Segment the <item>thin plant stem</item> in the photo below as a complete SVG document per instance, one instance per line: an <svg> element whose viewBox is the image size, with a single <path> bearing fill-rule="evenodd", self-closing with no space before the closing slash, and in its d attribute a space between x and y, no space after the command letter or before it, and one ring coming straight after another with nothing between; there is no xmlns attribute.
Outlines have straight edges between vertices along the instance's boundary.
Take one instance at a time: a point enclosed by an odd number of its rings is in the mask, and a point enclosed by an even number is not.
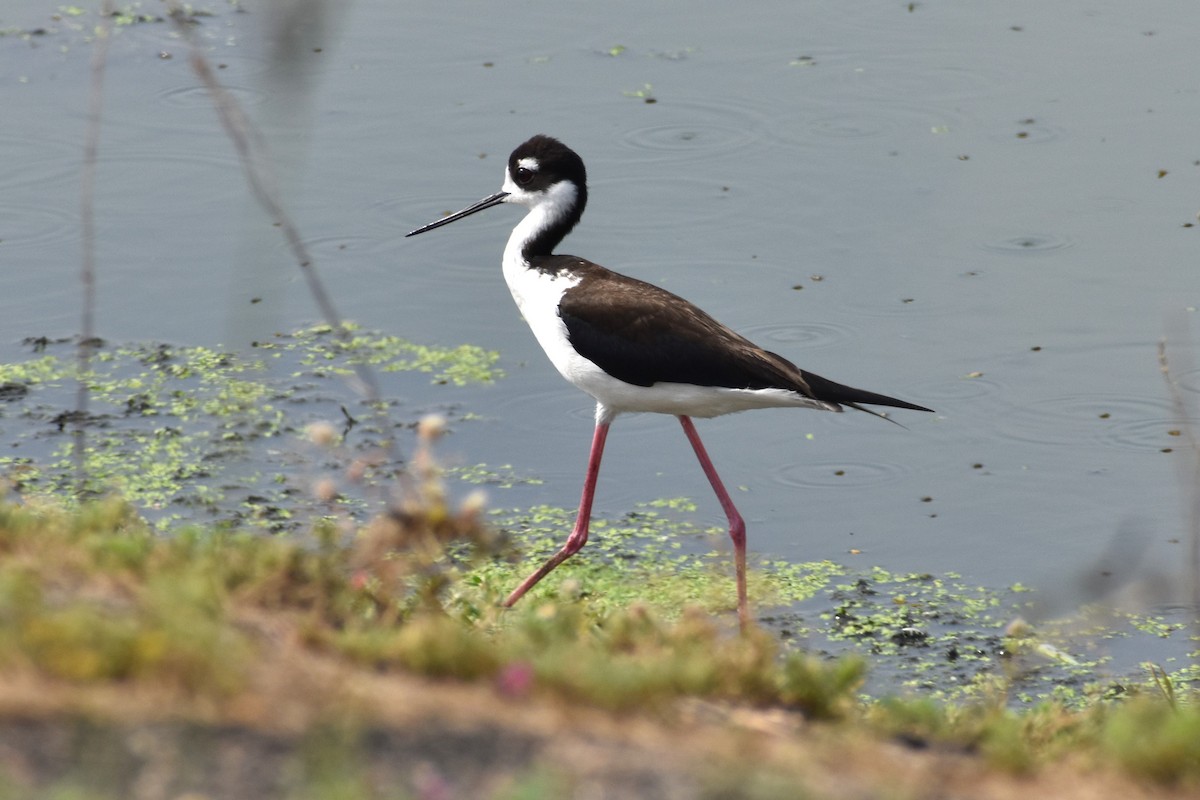
<svg viewBox="0 0 1200 800"><path fill-rule="evenodd" d="M97 340L95 332L96 238L94 192L103 114L103 88L113 24L114 10L112 0L104 0L96 30L90 70L90 83L80 190L82 257L80 279L82 294L80 333L77 352L76 401L72 432L77 496L83 498L87 484L86 431L89 402L88 379L93 351Z"/></svg>
<svg viewBox="0 0 1200 800"><path fill-rule="evenodd" d="M1180 428L1180 434L1185 440L1189 456L1180 467L1185 498L1188 504L1187 525L1189 536L1188 580L1190 584L1193 637L1200 642L1200 440L1195 429L1190 423L1189 410L1182 391L1172 372L1167 351L1167 341L1164 337L1158 345L1158 360ZM1176 336L1177 341L1186 341L1185 335ZM1186 328L1181 327L1181 335L1186 333Z"/></svg>
<svg viewBox="0 0 1200 800"><path fill-rule="evenodd" d="M237 100L219 82L211 65L198 44L185 9L175 0L168 0L169 14L181 36L189 45L191 66L212 99L219 119L231 141L240 160L251 193L282 233L293 256L301 271L321 316L343 343L349 344L353 338L349 328L344 324L317 272L315 263L296 226L282 204L276 181L271 169L264 140ZM350 362L355 374L354 388L376 409L382 419L387 422L381 401L381 392L374 373L367 364L352 357ZM395 443L389 436L382 447L389 456L395 456Z"/></svg>

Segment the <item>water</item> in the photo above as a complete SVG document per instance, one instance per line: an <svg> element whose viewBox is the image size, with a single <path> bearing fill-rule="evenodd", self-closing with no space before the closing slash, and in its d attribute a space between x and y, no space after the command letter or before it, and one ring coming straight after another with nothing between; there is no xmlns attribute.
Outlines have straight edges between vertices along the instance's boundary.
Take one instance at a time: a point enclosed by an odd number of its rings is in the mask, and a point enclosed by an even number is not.
<svg viewBox="0 0 1200 800"><path fill-rule="evenodd" d="M559 136L582 154L591 174L591 206L564 249L679 292L735 328L820 375L934 407L938 415L897 414L906 429L861 416L772 410L701 423L700 430L748 521L752 553L798 561L825 559L904 570L954 571L991 586L1019 583L1060 590L1096 577L1114 539L1133 536L1141 560L1133 574L1178 574L1188 548L1177 468L1186 457L1155 355L1167 330L1181 331L1200 301L1195 259L1200 95L1194 64L1200 6L1189 2L941 3L635 3L417 4L362 0L308 30L290 61L273 59L265 9L217 7L197 28L220 77L261 125L279 164L286 200L342 313L366 326L431 344L479 343L501 350L508 379L475 390L384 381L409 410L453 403L483 417L457 426L443 451L450 462L506 464L545 483L492 491L496 506L575 502L589 442L591 404L551 369L510 302L498 266L516 211L502 208L411 241L403 233L498 189L507 152L535 131ZM248 196L240 167L169 23L122 27L110 53L97 191L100 334L110 340L241 346L274 330L295 330L318 317L280 238ZM23 358L22 337L70 335L78 330L79 173L86 108L92 17L49 18L42 3L9 0L0 29L48 28L47 35L0 37L0 356ZM641 415L619 420L609 441L596 512L614 516L653 497L692 495L713 525L723 519L674 420ZM1177 373L1193 408L1200 404L1200 370ZM1193 332L1172 343L1181 360L1197 345Z"/></svg>

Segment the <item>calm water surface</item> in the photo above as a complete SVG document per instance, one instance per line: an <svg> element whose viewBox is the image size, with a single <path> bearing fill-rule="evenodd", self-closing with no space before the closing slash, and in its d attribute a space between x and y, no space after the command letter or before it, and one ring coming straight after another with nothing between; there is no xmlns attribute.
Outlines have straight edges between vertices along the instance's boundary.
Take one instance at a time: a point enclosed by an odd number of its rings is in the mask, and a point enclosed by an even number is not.
<svg viewBox="0 0 1200 800"><path fill-rule="evenodd" d="M749 522L752 552L797 561L827 559L899 570L955 571L989 585L1027 584L1062 591L1105 568L1119 536L1145 558L1131 574L1175 573L1187 554L1178 429L1156 360L1156 342L1171 330L1189 402L1200 405L1200 372L1187 359L1197 342L1186 326L1200 302L1195 215L1200 203L1200 82L1195 43L1200 4L1016 1L997 4L871 2L434 4L360 0L309 32L293 61L280 67L263 3L246 2L242 14L221 5L199 28L218 73L263 127L280 167L286 199L344 316L427 344L481 343L500 350L508 378L489 388L459 390L391 376L384 390L413 410L458 403L483 417L457 426L444 451L452 462L506 464L545 483L492 492L494 505L572 504L577 497L590 433L591 404L552 370L512 305L499 270L500 250L519 213L506 207L407 242L404 232L498 189L507 152L536 131L559 136L583 155L591 175L591 206L563 249L672 289L812 372L935 407L938 415L898 414L906 429L861 416L772 410L701 423L702 434ZM167 23L122 27L111 48L97 195L100 334L109 340L244 346L256 337L312 322L317 314L279 237L248 197L237 160ZM0 355L22 358L21 338L78 331L79 169L87 97L90 17L51 20L43 3L8 0L0 29L47 29L46 35L0 37ZM614 426L596 508L611 517L654 497L692 495L713 525L723 519L674 420L639 415Z"/></svg>

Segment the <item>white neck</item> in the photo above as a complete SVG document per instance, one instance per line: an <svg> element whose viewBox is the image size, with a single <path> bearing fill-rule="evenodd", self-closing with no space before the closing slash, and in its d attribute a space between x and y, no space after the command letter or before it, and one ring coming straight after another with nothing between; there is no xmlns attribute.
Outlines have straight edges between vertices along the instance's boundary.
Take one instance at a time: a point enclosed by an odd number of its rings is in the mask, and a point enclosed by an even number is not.
<svg viewBox="0 0 1200 800"><path fill-rule="evenodd" d="M530 210L514 228L508 240L504 253L504 263L506 267L511 263L525 265L523 254L526 245L545 230L559 223L573 210L578 199L578 191L573 182L561 181L551 186L543 193L530 194L519 189L507 175L503 188L510 193L504 201L527 206Z"/></svg>

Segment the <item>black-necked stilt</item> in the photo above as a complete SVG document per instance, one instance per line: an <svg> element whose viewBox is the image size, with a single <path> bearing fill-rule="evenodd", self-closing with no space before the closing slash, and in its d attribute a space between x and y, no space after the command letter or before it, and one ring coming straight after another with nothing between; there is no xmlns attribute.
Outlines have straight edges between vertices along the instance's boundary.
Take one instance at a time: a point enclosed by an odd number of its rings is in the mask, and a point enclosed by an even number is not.
<svg viewBox="0 0 1200 800"><path fill-rule="evenodd" d="M746 584L745 524L717 474L691 419L757 408L798 407L841 412L844 405L882 417L858 404L870 404L925 411L930 409L887 396L842 385L800 369L782 357L757 346L685 300L665 290L574 256L553 254L555 248L579 221L587 202L586 170L580 156L556 139L538 134L516 148L509 157L501 190L460 211L406 234L411 237L502 203L516 203L530 209L513 230L503 254L503 273L514 299L544 351L563 377L596 399L596 422L577 520L565 546L511 593L504 605L511 606L548 573L583 547L587 540L592 503L603 449L611 422L621 412L654 412L676 415L728 519L735 552L739 620L743 627L749 623Z"/></svg>

